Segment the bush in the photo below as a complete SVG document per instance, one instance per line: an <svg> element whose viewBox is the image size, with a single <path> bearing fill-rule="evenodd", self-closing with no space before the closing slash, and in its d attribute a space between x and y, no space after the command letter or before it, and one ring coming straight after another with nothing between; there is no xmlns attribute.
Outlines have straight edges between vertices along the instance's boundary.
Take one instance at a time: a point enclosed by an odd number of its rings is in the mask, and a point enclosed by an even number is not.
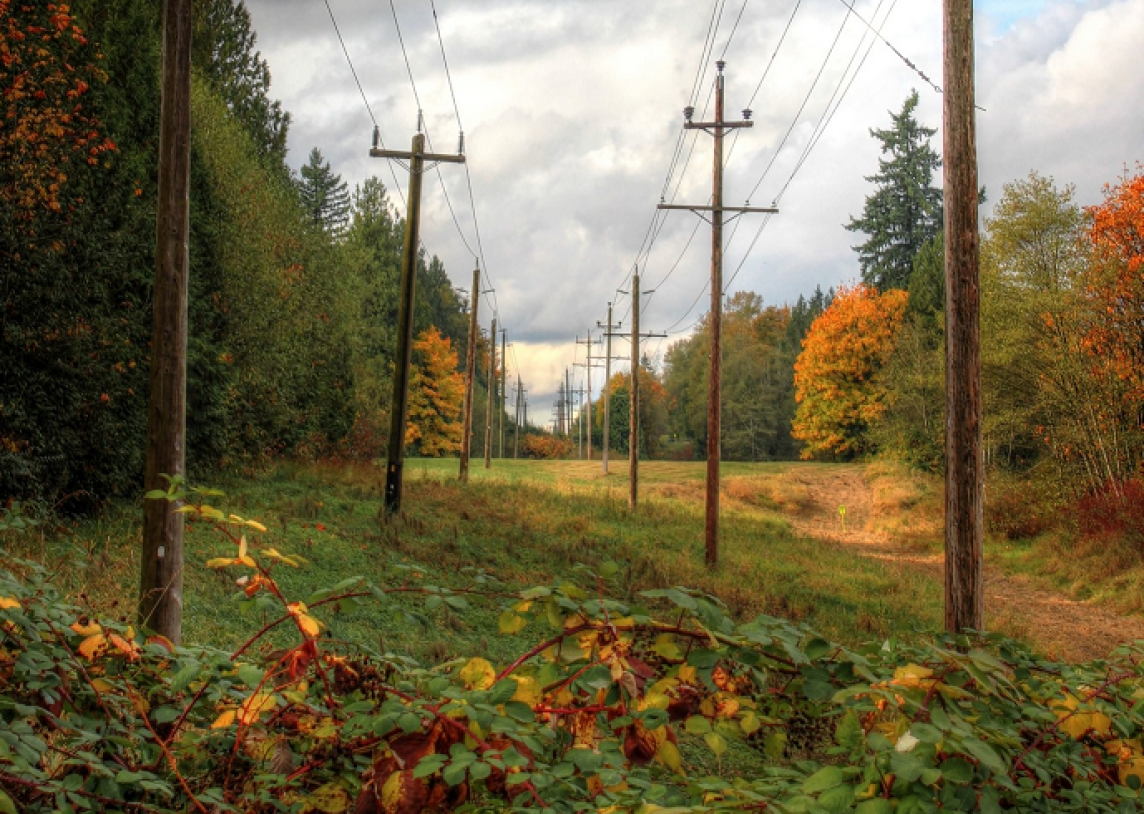
<svg viewBox="0 0 1144 814"><path fill-rule="evenodd" d="M849 649L822 639L807 627L767 616L736 624L718 599L678 587L643 592L636 605L613 600L603 590L621 569L609 563L579 579L507 594L478 572L471 589L453 592L397 574L393 585L372 585L353 577L299 602L282 594L273 572L305 564L297 557L246 542L263 527L198 502L186 510L229 536L236 555L208 561L208 567L239 572L237 602L269 620L235 653L179 646L119 623L98 622L58 597L47 575L34 564L12 561L0 575L0 811L271 811L409 814L420 811L577 811L851 811L1135 811L1142 798L1144 714L1135 699L1144 678L1144 648L1123 648L1109 661L1075 666L1040 661L1013 641L994 636L938 636L917 646L889 640ZM427 614L466 610L471 600L498 604L501 634L533 633L532 641L511 664L495 666L479 655L426 669L404 655L346 651L331 634L339 613L365 600L386 603L397 594L421 595L425 612L387 609L428 625ZM295 646L255 655L265 634L281 625L296 631Z"/></svg>
<svg viewBox="0 0 1144 814"><path fill-rule="evenodd" d="M1080 532L1083 538L1099 542L1126 542L1133 546L1139 555L1144 555L1144 483L1136 479L1124 481L1110 481L1100 490L1084 496L1076 503L1076 515Z"/></svg>

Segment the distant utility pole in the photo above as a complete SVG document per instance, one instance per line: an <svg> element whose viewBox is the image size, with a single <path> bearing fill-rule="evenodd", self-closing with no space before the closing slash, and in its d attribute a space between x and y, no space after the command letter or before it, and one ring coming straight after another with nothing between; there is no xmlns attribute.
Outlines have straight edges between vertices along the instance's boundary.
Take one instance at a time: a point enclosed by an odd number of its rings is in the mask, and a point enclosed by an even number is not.
<svg viewBox="0 0 1144 814"><path fill-rule="evenodd" d="M568 368L565 369L565 395L566 399L565 420L565 426L564 430L566 435L571 437L572 433L573 422L572 409L572 392L570 380L570 373Z"/></svg>
<svg viewBox="0 0 1144 814"><path fill-rule="evenodd" d="M470 451L471 451L472 416L475 376L476 347L478 336L478 324L477 319L480 290L480 271L479 266L474 270L471 294L470 314L466 360L466 373L463 416L463 431L460 455L459 481L468 483Z"/></svg>
<svg viewBox="0 0 1144 814"><path fill-rule="evenodd" d="M640 283L638 271L633 272L631 293L632 301L631 358L631 382L629 394L630 407L629 458L629 507L633 512L638 505L639 424L639 404L640 338L666 337L666 334L652 333L641 334L639 330L640 312Z"/></svg>
<svg viewBox="0 0 1144 814"><path fill-rule="evenodd" d="M501 331L501 375L500 398L500 408L498 417L499 433L499 448L498 457L503 459L505 457L504 452L504 423L507 410L507 383L506 379L507 373L506 336L507 330L502 328Z"/></svg>
<svg viewBox="0 0 1144 814"><path fill-rule="evenodd" d="M603 389L604 401L603 435L602 450L602 470L604 475L609 474L608 466L610 443L610 397L611 363L613 359L611 347L611 341L613 334L613 304L609 301L607 322L606 326L598 321L596 327L605 328L604 336L606 341L605 358L605 381ZM622 327L622 323L614 327L618 328Z"/></svg>
<svg viewBox="0 0 1144 814"><path fill-rule="evenodd" d="M517 380L517 393L515 415L514 454L514 459L519 459L519 448L520 434L523 412L523 389L520 377L518 371Z"/></svg>
<svg viewBox="0 0 1144 814"><path fill-rule="evenodd" d="M591 371L593 366L592 357L592 349L593 341L589 332L585 340L579 340L577 335L576 344L585 344L587 353L587 359L586 363L582 365L585 369L586 380L585 387L587 395L586 397L587 417L587 441L586 445L587 449L587 459L591 460L592 455L591 436Z"/></svg>
<svg viewBox="0 0 1144 814"><path fill-rule="evenodd" d="M408 160L410 176L403 250L397 334L397 347L388 448L385 495L386 512L391 514L399 512L401 507L405 430L408 418L408 395L413 336L413 319L417 257L419 245L419 229L422 180L426 161L437 163L465 163L464 155L425 153L425 135L419 131L413 138L411 152L405 152L378 148L379 130L375 127L371 157Z"/></svg>
<svg viewBox="0 0 1144 814"><path fill-rule="evenodd" d="M153 332L144 481L145 490L168 490L161 476L179 476L185 473L186 411L186 366L189 260L188 256L190 161L192 0L167 0L164 4L156 266L153 306ZM138 611L139 623L178 644L181 637L184 553L184 516L176 503L156 499L145 500Z"/></svg>
<svg viewBox="0 0 1144 814"><path fill-rule="evenodd" d="M574 390L573 394L576 398L575 406L576 408L575 421L578 455L578 459L583 459L583 438L584 434L583 407L583 397L585 393L585 389L581 387Z"/></svg>
<svg viewBox="0 0 1144 814"><path fill-rule="evenodd" d="M945 628L952 633L984 628L983 573L983 473L979 293L978 175L975 132L973 0L944 0L944 208L946 315L946 415Z"/></svg>
<svg viewBox="0 0 1144 814"><path fill-rule="evenodd" d="M497 321L494 317L492 321L490 336L490 353L488 377L488 391L484 458L484 469L491 469L492 430L493 415L496 387L496 329Z"/></svg>
<svg viewBox="0 0 1144 814"><path fill-rule="evenodd" d="M694 108L685 107L685 129L702 129L714 137L714 163L712 204L708 206L673 205L661 203L658 209L682 209L700 213L711 212L712 240L709 381L705 542L705 559L708 566L714 569L718 562L721 438L721 391L723 264L723 213L778 213L776 208L727 207L723 205L723 142L725 129L751 128L750 110L743 110L744 121L724 122L724 62L720 59L717 63L715 120L711 122L692 122Z"/></svg>

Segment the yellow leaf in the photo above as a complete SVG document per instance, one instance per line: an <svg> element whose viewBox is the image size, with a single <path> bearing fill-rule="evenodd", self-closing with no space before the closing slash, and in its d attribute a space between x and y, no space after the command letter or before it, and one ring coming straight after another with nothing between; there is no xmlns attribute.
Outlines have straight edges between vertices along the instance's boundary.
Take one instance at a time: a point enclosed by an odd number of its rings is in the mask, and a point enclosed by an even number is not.
<svg viewBox="0 0 1144 814"><path fill-rule="evenodd" d="M277 699L272 693L258 692L249 697L243 704L238 717L239 722L244 725L249 725L257 722L261 714L274 709L277 705Z"/></svg>
<svg viewBox="0 0 1144 814"><path fill-rule="evenodd" d="M212 569L225 568L237 562L237 561L231 558L214 558L207 561L206 567Z"/></svg>
<svg viewBox="0 0 1144 814"><path fill-rule="evenodd" d="M74 623L69 628L81 636L90 636L101 632L102 628L97 622L85 622L81 620Z"/></svg>
<svg viewBox="0 0 1144 814"><path fill-rule="evenodd" d="M1120 785L1129 786L1129 777L1136 777L1144 787L1144 757L1134 757L1121 761L1118 772Z"/></svg>
<svg viewBox="0 0 1144 814"><path fill-rule="evenodd" d="M500 613L498 620L498 628L500 633L507 635L517 633L525 627L527 622L526 618L510 610Z"/></svg>
<svg viewBox="0 0 1144 814"><path fill-rule="evenodd" d="M299 614L297 617L297 623L304 634L311 638L319 636L321 623L313 617L307 614Z"/></svg>
<svg viewBox="0 0 1144 814"><path fill-rule="evenodd" d="M405 796L403 772L394 772L384 783L379 796L382 810L386 814L394 814L399 808Z"/></svg>
<svg viewBox="0 0 1144 814"><path fill-rule="evenodd" d="M257 521L253 520L249 520L245 522L247 526L256 530L260 532L265 533L267 530L266 526Z"/></svg>
<svg viewBox="0 0 1144 814"><path fill-rule="evenodd" d="M527 704L529 707L534 706L541 701L541 689L537 683L536 679L529 676L512 675L511 677L517 682L517 688L512 700Z"/></svg>
<svg viewBox="0 0 1144 814"><path fill-rule="evenodd" d="M690 665L684 664L679 667L677 674L678 682L694 684L697 683L697 672L696 668Z"/></svg>
<svg viewBox="0 0 1144 814"><path fill-rule="evenodd" d="M474 657L460 670L459 677L468 689L484 690L490 688L495 683L496 673L491 663L484 658Z"/></svg>
<svg viewBox="0 0 1144 814"><path fill-rule="evenodd" d="M92 681L92 686L97 692L104 693L111 692L115 687L107 680L101 678L97 678Z"/></svg>
<svg viewBox="0 0 1144 814"><path fill-rule="evenodd" d="M248 555L243 555L236 560L237 563L245 565L252 568L256 567L256 563L253 558Z"/></svg>
<svg viewBox="0 0 1144 814"><path fill-rule="evenodd" d="M211 725L211 729L217 729L226 728L232 725L236 719L237 715L237 711L232 708L221 713Z"/></svg>
<svg viewBox="0 0 1144 814"><path fill-rule="evenodd" d="M106 637L101 633L97 633L85 639L80 645L78 649L79 653L90 661L94 661L99 652L106 645Z"/></svg>
<svg viewBox="0 0 1144 814"><path fill-rule="evenodd" d="M659 746L655 754L655 760L667 768L679 775L683 776L682 765L682 758L677 746L669 740L665 739Z"/></svg>
<svg viewBox="0 0 1144 814"><path fill-rule="evenodd" d="M238 559L240 560L247 555L247 540L245 535L241 535L239 540Z"/></svg>
<svg viewBox="0 0 1144 814"><path fill-rule="evenodd" d="M926 679L932 677L933 673L931 669L911 663L895 670L892 682L899 685L909 687L918 687L922 679Z"/></svg>
<svg viewBox="0 0 1144 814"><path fill-rule="evenodd" d="M20 603L15 598L0 597L0 610L6 609L17 608L21 607Z"/></svg>

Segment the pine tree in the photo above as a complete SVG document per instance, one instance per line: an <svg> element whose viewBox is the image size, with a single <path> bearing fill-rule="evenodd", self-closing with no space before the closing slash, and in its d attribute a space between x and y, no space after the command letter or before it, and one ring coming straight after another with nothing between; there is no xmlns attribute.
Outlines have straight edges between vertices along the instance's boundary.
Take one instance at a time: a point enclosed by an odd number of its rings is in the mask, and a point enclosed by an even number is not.
<svg viewBox="0 0 1144 814"><path fill-rule="evenodd" d="M879 172L865 179L876 185L876 191L867 197L861 218L852 218L845 228L870 236L866 242L856 247L864 281L882 291L893 289L908 289L915 258L925 243L932 239L942 227L942 191L932 185L933 174L941 165L941 158L928 143L937 129L920 126L914 116L919 100L917 92L913 91L898 114L891 114L892 126L885 130L871 129L870 134L880 142L883 158L879 158Z"/></svg>
<svg viewBox="0 0 1144 814"><path fill-rule="evenodd" d="M333 172L328 162L324 161L320 150L316 147L311 150L307 164L300 169L300 176L296 182L304 212L312 223L332 234L340 234L348 225L350 214L350 196L346 182L342 181L341 176Z"/></svg>

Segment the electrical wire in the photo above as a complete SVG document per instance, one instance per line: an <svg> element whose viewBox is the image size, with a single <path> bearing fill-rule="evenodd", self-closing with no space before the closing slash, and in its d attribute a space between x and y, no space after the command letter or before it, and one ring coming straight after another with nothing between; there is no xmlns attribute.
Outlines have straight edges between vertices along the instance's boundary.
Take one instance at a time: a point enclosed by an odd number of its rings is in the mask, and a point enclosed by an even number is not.
<svg viewBox="0 0 1144 814"><path fill-rule="evenodd" d="M854 9L852 3L848 0L840 0L855 16L902 60L904 64L912 70L938 94L943 94L942 88L934 82L911 61L906 57L876 29L858 13Z"/></svg>

